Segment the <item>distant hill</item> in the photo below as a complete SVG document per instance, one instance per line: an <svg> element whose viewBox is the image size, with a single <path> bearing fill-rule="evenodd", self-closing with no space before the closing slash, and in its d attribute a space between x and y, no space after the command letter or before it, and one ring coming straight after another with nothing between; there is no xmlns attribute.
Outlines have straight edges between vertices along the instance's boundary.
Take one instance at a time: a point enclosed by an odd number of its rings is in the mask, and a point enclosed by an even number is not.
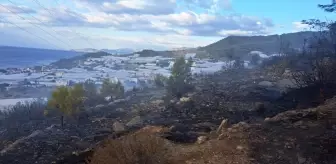
<svg viewBox="0 0 336 164"><path fill-rule="evenodd" d="M295 49L300 48L304 45L304 40L313 36L316 32L298 32L296 33L291 33L279 35L259 36L230 36L223 39L219 41L198 49L197 57L210 57L218 59L225 59L231 55L236 56L243 57L252 51L259 51L265 54L269 55L279 53L282 46L289 45L289 47Z"/></svg>
<svg viewBox="0 0 336 164"><path fill-rule="evenodd" d="M69 69L74 67L78 65L80 63L84 61L89 58L99 58L104 56L108 56L112 54L106 52L100 51L98 52L94 52L88 53L78 56L70 58L61 59L57 61L50 64L53 67L65 69Z"/></svg>
<svg viewBox="0 0 336 164"><path fill-rule="evenodd" d="M120 49L103 49L99 51L101 51L109 53L113 55L120 55L129 54L134 52L134 50L129 48L122 48Z"/></svg>
<svg viewBox="0 0 336 164"><path fill-rule="evenodd" d="M170 57L174 58L175 57L182 56L188 53L196 53L197 49L195 48L187 48L178 50L164 51L160 51L148 50L144 50L137 52L132 53L135 54L139 54L141 58L142 57L152 57L157 56Z"/></svg>
<svg viewBox="0 0 336 164"><path fill-rule="evenodd" d="M48 64L54 61L56 61L63 58L71 58L82 54L83 53L72 51L59 50L45 49L30 48L22 47L0 46L0 68L4 68L13 67L17 68L28 67L39 65Z"/></svg>
<svg viewBox="0 0 336 164"><path fill-rule="evenodd" d="M243 58L248 58L250 52L255 51L259 51L267 55L276 54L280 52L281 47L286 47L287 44L291 49L295 49L302 48L305 39L312 37L317 32L299 32L295 33L291 33L279 35L259 36L230 36L204 47L192 48L183 48L167 51L156 51L148 49L142 50L143 51L134 52L130 49L104 50L97 51L99 50L86 49L91 53L87 53L83 55L74 57L70 59L63 59L56 62L52 63L52 65L60 68L70 68L77 65L76 63L83 61L87 58L92 57L98 57L118 54L115 52L124 52L124 56L128 56L137 54L141 57L152 57L157 56L170 57L174 58L176 57L183 56L189 53L196 53L196 57L203 58L212 58L222 60L226 60L230 58L230 56Z"/></svg>
<svg viewBox="0 0 336 164"><path fill-rule="evenodd" d="M156 51L147 49L137 52L132 53L134 54L138 54L142 57L164 56L165 57L176 57L184 55L188 53L196 53L196 57L203 58L212 58L216 59L227 60L231 56L236 57L247 58L249 53L252 51L259 51L267 55L276 54L280 52L281 47L289 46L290 49L297 49L302 48L305 39L312 37L317 32L301 32L284 34L280 35L258 36L230 36L223 39L217 42L211 44L204 47L192 48L184 48L176 49L168 51Z"/></svg>
<svg viewBox="0 0 336 164"><path fill-rule="evenodd" d="M97 49L87 48L85 49L75 49L74 51L85 53L89 53L104 52L109 53L113 55L118 55L129 54L134 52L134 50L129 48L111 49L103 49L99 50Z"/></svg>

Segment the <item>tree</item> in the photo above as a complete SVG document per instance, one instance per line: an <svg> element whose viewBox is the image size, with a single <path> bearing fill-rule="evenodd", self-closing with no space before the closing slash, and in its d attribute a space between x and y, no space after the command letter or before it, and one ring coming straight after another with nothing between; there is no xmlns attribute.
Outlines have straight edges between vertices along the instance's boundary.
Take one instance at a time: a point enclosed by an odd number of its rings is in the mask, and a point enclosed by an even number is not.
<svg viewBox="0 0 336 164"><path fill-rule="evenodd" d="M88 97L92 97L97 95L97 89L94 81L90 79L86 80L83 84L83 87L85 91L86 96Z"/></svg>
<svg viewBox="0 0 336 164"><path fill-rule="evenodd" d="M260 58L259 54L252 54L251 57L251 64L256 65L258 65L261 60L261 56Z"/></svg>
<svg viewBox="0 0 336 164"><path fill-rule="evenodd" d="M240 68L244 68L244 61L239 57L235 57L234 59L233 68L240 69Z"/></svg>
<svg viewBox="0 0 336 164"><path fill-rule="evenodd" d="M304 20L303 23L310 25L310 27L317 30L318 32L315 36L308 40L307 44L303 46L303 50L302 52L300 61L306 58L306 62L304 63L304 67L293 73L293 77L296 83L299 87L314 86L318 86L324 88L330 85L336 84L336 37L336 25L334 21L329 22L325 22L315 19L311 19L309 20ZM335 12L336 4L335 2L330 5L320 5L318 6L327 12Z"/></svg>
<svg viewBox="0 0 336 164"><path fill-rule="evenodd" d="M166 86L168 78L167 77L162 75L163 74L156 74L154 78L154 82L157 87L162 87Z"/></svg>
<svg viewBox="0 0 336 164"><path fill-rule="evenodd" d="M193 88L191 82L192 82L192 78L191 67L193 63L192 59L190 58L189 58L187 63L184 58L185 57L181 57L176 59L174 64L171 70L171 75L168 80L167 85L167 89L168 93L170 96L174 96L178 98L182 97L182 95L189 91Z"/></svg>
<svg viewBox="0 0 336 164"><path fill-rule="evenodd" d="M87 80L82 84L85 92L84 94L87 99L87 101L85 101L85 105L88 106L92 106L102 102L103 98L98 94L98 91L96 85L94 81L90 79Z"/></svg>
<svg viewBox="0 0 336 164"><path fill-rule="evenodd" d="M122 98L124 95L124 87L120 81L116 82L113 82L109 79L104 79L103 82L101 89L101 95L105 97L111 97L111 99L116 98Z"/></svg>
<svg viewBox="0 0 336 164"><path fill-rule="evenodd" d="M70 116L78 112L84 107L82 106L85 100L84 95L84 90L82 85L78 84L70 88L63 86L60 87L53 91L52 95L48 102L48 105L49 109L56 109L57 111L61 113L61 123L62 129L64 126L64 116ZM45 113L48 114L48 112Z"/></svg>

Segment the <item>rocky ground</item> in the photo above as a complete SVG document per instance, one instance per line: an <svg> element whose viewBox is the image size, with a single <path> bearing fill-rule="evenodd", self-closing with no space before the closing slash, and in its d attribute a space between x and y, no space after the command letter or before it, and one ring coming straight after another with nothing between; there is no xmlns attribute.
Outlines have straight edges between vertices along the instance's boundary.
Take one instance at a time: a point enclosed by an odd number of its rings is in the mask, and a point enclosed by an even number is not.
<svg viewBox="0 0 336 164"><path fill-rule="evenodd" d="M259 70L241 70L237 72L233 70L209 75L198 75L195 81L195 91L180 99L163 100L164 91L162 88L146 89L129 94L127 98L106 104L101 104L87 110L86 116L78 120L67 118L66 126L62 129L59 125L59 118L53 118L34 120L21 124L14 124L9 127L2 127L0 133L0 146L1 152L0 163L12 164L49 163L83 163L93 153L95 148L105 139L113 138L145 128L150 131L154 131L174 144L177 153L182 155L175 157L182 163L220 163L224 161L229 163L331 163L335 161L335 153L332 148L335 147L335 118L332 114L336 99L329 100L323 107L301 110L293 110L301 104L300 100L294 99L292 92L288 92L288 87L293 85L286 75L277 76Z"/></svg>

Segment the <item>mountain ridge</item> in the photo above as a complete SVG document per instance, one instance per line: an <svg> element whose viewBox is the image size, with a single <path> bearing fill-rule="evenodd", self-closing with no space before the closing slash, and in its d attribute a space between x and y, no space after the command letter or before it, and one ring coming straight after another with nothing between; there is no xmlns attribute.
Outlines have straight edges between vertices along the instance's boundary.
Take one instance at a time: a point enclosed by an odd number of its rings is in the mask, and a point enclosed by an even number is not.
<svg viewBox="0 0 336 164"><path fill-rule="evenodd" d="M238 57L244 57L244 55L248 55L251 51L259 51L264 53L268 55L279 53L282 48L293 48L295 49L300 48L304 45L305 39L309 38L314 36L317 32L307 31L301 31L303 32L287 33L279 35L277 34L273 35L261 36L229 36L218 41L198 49L199 50L197 56L202 58L207 57L216 58L218 59L229 58L229 56Z"/></svg>

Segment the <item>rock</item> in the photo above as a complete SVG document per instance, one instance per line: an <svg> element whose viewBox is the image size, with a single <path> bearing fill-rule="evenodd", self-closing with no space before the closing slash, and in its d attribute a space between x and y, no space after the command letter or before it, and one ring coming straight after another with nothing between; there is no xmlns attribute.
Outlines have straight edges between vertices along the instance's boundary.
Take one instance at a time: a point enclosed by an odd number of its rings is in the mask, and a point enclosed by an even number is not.
<svg viewBox="0 0 336 164"><path fill-rule="evenodd" d="M128 100L124 99L118 99L114 101L112 101L116 104L117 103L126 102Z"/></svg>
<svg viewBox="0 0 336 164"><path fill-rule="evenodd" d="M259 82L258 85L264 87L273 87L274 85L272 82L268 81L261 81L263 82Z"/></svg>
<svg viewBox="0 0 336 164"><path fill-rule="evenodd" d="M227 133L224 133L220 134L217 138L217 140L222 140L226 138L228 138L229 135Z"/></svg>
<svg viewBox="0 0 336 164"><path fill-rule="evenodd" d="M151 102L151 104L158 105L163 105L164 104L164 100L155 100Z"/></svg>
<svg viewBox="0 0 336 164"><path fill-rule="evenodd" d="M126 111L122 108L117 108L116 111L119 112L124 112Z"/></svg>
<svg viewBox="0 0 336 164"><path fill-rule="evenodd" d="M242 149L243 151L244 147L240 145L239 144L236 148L236 149L241 151Z"/></svg>
<svg viewBox="0 0 336 164"><path fill-rule="evenodd" d="M208 137L206 136L199 136L197 139L197 143L200 144L201 144L205 143L208 139Z"/></svg>
<svg viewBox="0 0 336 164"><path fill-rule="evenodd" d="M115 105L115 102L112 102L108 103L108 106L112 106Z"/></svg>
<svg viewBox="0 0 336 164"><path fill-rule="evenodd" d="M234 129L245 129L250 127L250 125L245 122L241 121L243 122L240 122L236 124L235 124L231 127Z"/></svg>
<svg viewBox="0 0 336 164"><path fill-rule="evenodd" d="M281 75L284 77L291 77L292 75L292 73L290 69L286 68L283 74Z"/></svg>
<svg viewBox="0 0 336 164"><path fill-rule="evenodd" d="M189 93L188 92L187 97L191 97L195 95L196 93L194 91L193 93Z"/></svg>
<svg viewBox="0 0 336 164"><path fill-rule="evenodd" d="M305 158L301 156L303 155L298 154L297 153L298 164L303 164L308 160Z"/></svg>
<svg viewBox="0 0 336 164"><path fill-rule="evenodd" d="M112 126L113 130L114 131L118 133L120 132L124 132L126 130L124 125L121 123L117 121L115 122L114 122Z"/></svg>
<svg viewBox="0 0 336 164"><path fill-rule="evenodd" d="M192 99L189 97L181 97L180 100L180 102L188 102Z"/></svg>
<svg viewBox="0 0 336 164"><path fill-rule="evenodd" d="M94 107L96 108L93 110L97 110L103 108L105 106L102 104L100 104Z"/></svg>
<svg viewBox="0 0 336 164"><path fill-rule="evenodd" d="M286 142L284 146L284 147L288 149L292 149L293 147L291 143Z"/></svg>
<svg viewBox="0 0 336 164"><path fill-rule="evenodd" d="M291 88L295 87L295 84L289 79L282 79L276 82L276 86L283 89L283 90L287 88Z"/></svg>
<svg viewBox="0 0 336 164"><path fill-rule="evenodd" d="M223 131L228 127L228 119L224 119L224 121L223 119L220 125L217 130L217 134L219 134Z"/></svg>
<svg viewBox="0 0 336 164"><path fill-rule="evenodd" d="M137 116L133 118L126 124L126 126L131 127L137 127L143 125L144 121L140 116Z"/></svg>
<svg viewBox="0 0 336 164"><path fill-rule="evenodd" d="M177 100L175 99L173 99L171 100L170 101L171 104L176 104L177 102Z"/></svg>

